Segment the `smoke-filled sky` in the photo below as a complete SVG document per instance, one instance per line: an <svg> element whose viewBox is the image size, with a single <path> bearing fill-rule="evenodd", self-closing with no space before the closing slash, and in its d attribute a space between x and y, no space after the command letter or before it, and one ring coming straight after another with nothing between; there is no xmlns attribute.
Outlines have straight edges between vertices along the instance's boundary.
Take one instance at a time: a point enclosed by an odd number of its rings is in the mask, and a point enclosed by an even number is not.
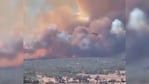
<svg viewBox="0 0 149 84"><path fill-rule="evenodd" d="M127 74L128 72L127 77L128 81L126 82L129 84L147 84L149 83L148 76L148 70L149 64L145 62L148 62L149 54L149 44L148 46L149 40L149 21L149 10L148 3L149 5L149 0L126 0L126 12L127 26L126 43L126 54L127 52L126 60Z"/></svg>
<svg viewBox="0 0 149 84"><path fill-rule="evenodd" d="M26 0L25 3L25 32L24 41L25 55L25 59L45 58L70 57L75 57L73 56L81 57L85 57L92 56L90 57L112 56L117 55L124 54L125 42L125 26L124 22L125 22L124 18L125 4L123 0L114 0L114 2L110 0L94 0L93 2L90 0L62 0L58 1L54 0L42 0L37 1L31 0ZM115 5L118 4L117 6Z"/></svg>
<svg viewBox="0 0 149 84"><path fill-rule="evenodd" d="M149 42L148 38L149 34L148 36L149 29L148 31L149 23L148 25L149 15L148 17L149 13L149 9L147 3L148 5L149 1L147 0L132 0L134 1L130 0L131 1L127 0L126 3L127 4L126 8L128 17L127 16L128 22L127 21L128 30L126 44L126 50L128 55L127 58L127 62L130 63L135 61L136 63L136 59L138 62L138 60L147 58L149 54L148 52L149 50L148 42Z"/></svg>
<svg viewBox="0 0 149 84"><path fill-rule="evenodd" d="M23 24L24 24L23 19L24 18L23 13L23 5L22 1L18 0L1 0L0 3L0 12L1 10L0 17L0 67L13 66L17 66L21 64L22 64L23 60L23 57L21 55L22 51L18 50L22 47L23 47L21 43L23 42L22 34Z"/></svg>
<svg viewBox="0 0 149 84"><path fill-rule="evenodd" d="M139 50L142 54L143 53L143 57L148 56L147 49L148 49L146 40L148 35L148 9L147 5L148 1L146 0L85 0L21 0L2 0L0 4L1 15L0 18L0 29L1 33L0 34L0 67L4 67L17 66L21 65L24 59L29 59L52 58L77 57L106 57L121 56L128 52L128 60L139 59L141 54L138 54ZM128 28L128 34L126 34L126 29L127 31L126 25ZM125 46L128 51L125 51ZM142 48L141 51L137 48ZM124 39L127 37L129 39Z"/></svg>
<svg viewBox="0 0 149 84"><path fill-rule="evenodd" d="M29 59L52 58L75 57L85 57L92 56L90 57L112 56L124 54L125 42L125 21L124 17L125 5L124 0L94 0L95 1L87 0L8 0L2 0L0 4L1 4L0 8L1 12L0 21L0 32L1 30L0 37L0 67L4 67L17 66L21 65L24 59Z"/></svg>

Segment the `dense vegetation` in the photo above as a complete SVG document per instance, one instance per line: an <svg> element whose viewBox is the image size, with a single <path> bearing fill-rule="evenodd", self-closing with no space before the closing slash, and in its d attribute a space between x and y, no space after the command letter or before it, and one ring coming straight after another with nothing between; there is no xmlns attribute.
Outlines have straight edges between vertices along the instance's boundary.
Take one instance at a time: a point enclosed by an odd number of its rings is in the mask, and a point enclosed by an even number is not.
<svg viewBox="0 0 149 84"><path fill-rule="evenodd" d="M39 60L25 61L24 65L25 69L25 72L39 72L44 73L50 76L56 76L58 75L63 76L67 75L74 76L75 74L82 73L96 74L103 73L105 74L110 72L114 72L116 70L124 70L125 68L125 63L124 59L119 57L113 58L95 58L90 57L86 58L71 58L57 59L53 59Z"/></svg>

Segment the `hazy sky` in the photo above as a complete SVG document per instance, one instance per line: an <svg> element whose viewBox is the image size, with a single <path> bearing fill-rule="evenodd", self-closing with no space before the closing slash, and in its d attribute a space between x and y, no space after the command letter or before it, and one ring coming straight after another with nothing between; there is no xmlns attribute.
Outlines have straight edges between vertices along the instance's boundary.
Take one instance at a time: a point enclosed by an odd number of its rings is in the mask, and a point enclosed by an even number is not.
<svg viewBox="0 0 149 84"><path fill-rule="evenodd" d="M123 0L114 0L113 2L110 0L94 0L93 2L90 0L58 0L60 1L54 0L26 0L25 3L25 26L24 45L26 54L25 58L35 58L48 57L46 58L55 57L70 57L74 55L81 56L93 56L98 57L103 56L107 56L111 55L111 56L124 53L124 48L125 28L124 19L125 4ZM97 33L97 36L93 34L93 33ZM114 48L113 50L111 49Z"/></svg>
<svg viewBox="0 0 149 84"><path fill-rule="evenodd" d="M15 66L22 64L24 58L26 59L49 58L65 57L82 56L80 57L93 56L97 57L104 56L112 56L122 54L124 54L124 48L125 48L124 44L125 34L124 13L125 5L124 0L94 0L93 2L90 0L12 0L6 1L8 0L2 0L0 4L1 15L0 16L0 32L1 30L0 37L0 67Z"/></svg>
<svg viewBox="0 0 149 84"><path fill-rule="evenodd" d="M14 46L17 45L18 41L19 41L20 37L23 27L24 22L23 17L24 19L23 8L23 4L21 0L1 0L0 3L0 12L1 10L0 19L0 67L11 66L16 66L20 65L23 61L23 57L19 57L18 54L17 54Z"/></svg>

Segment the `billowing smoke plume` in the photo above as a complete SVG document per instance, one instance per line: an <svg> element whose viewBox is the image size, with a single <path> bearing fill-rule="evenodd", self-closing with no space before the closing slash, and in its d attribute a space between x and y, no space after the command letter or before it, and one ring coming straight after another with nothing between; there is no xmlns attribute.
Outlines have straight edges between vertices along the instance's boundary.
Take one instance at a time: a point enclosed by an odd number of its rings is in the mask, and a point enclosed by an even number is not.
<svg viewBox="0 0 149 84"><path fill-rule="evenodd" d="M48 0L43 1L29 0L24 0L25 8L18 6L19 13L15 14L15 13L11 15L15 21L11 20L6 26L11 27L16 27L12 30L17 29L15 33L9 40L5 40L0 43L0 67L7 66L20 66L24 59L52 58L75 57L89 57L114 56L118 54L124 53L125 43L125 33L124 20L119 16L123 16L122 12L124 8L123 0L114 0L114 2L110 0L96 0L92 3L88 0L77 0L67 1L68 5L62 2L65 0L55 1L46 1ZM4 23L8 23L3 18L3 16L0 16L4 21ZM14 16L20 16L16 20ZM9 10L6 15L10 16ZM24 33L20 36L20 31ZM73 3L77 3L76 4L72 6ZM15 4L11 5L15 7ZM14 21L15 23L10 24ZM2 13L6 11L3 10ZM2 28L4 27L2 24Z"/></svg>
<svg viewBox="0 0 149 84"><path fill-rule="evenodd" d="M130 14L129 21L127 29L128 31L127 36L126 47L127 47L126 49L128 54L127 59L128 59L128 63L131 62L135 62L136 60L140 60L145 58L148 57L149 53L148 54L149 48L148 43L149 41L148 36L149 36L148 32L149 34L149 28L148 30L149 25L148 22L148 18L143 10L142 10L138 8L134 8Z"/></svg>
<svg viewBox="0 0 149 84"><path fill-rule="evenodd" d="M123 22L118 19L115 19L112 23L112 27L110 32L113 34L117 35L118 36L124 36L125 34L124 24L122 23Z"/></svg>
<svg viewBox="0 0 149 84"><path fill-rule="evenodd" d="M29 40L24 41L25 55L25 59L48 58L57 58L68 57L72 57L75 55L81 57L85 57L89 56L93 57L108 56L113 56L124 52L125 44L125 37L124 32L125 32L123 23L119 19L117 23L117 19L112 21L110 18L106 17L102 18L100 18L96 20L95 20L89 24L89 27L84 26L80 26L73 28L73 32L63 31L59 30L59 28L57 25L51 24L41 32L34 36Z"/></svg>
<svg viewBox="0 0 149 84"><path fill-rule="evenodd" d="M139 8L135 8L130 14L129 23L128 21L129 25L128 23L129 26L128 30L132 30L140 32L142 31L146 31L148 29L147 26L147 18L146 20L147 17L145 13L140 9Z"/></svg>

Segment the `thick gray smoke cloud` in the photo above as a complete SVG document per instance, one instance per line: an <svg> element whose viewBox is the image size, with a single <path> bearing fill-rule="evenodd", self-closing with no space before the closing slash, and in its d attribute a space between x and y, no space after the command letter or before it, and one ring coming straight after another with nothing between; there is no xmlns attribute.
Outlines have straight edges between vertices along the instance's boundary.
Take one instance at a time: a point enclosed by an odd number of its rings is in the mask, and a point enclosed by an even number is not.
<svg viewBox="0 0 149 84"><path fill-rule="evenodd" d="M135 61L140 59L141 58L143 59L149 56L147 55L149 54L148 51L149 48L148 43L149 42L148 38L149 34L148 35L149 31L148 27L149 27L146 14L144 11L138 8L135 8L130 14L128 26L127 31L128 29L127 38L127 43L126 41L127 45L125 46L127 46L126 50L128 51L127 54L128 54L127 59L130 61Z"/></svg>
<svg viewBox="0 0 149 84"><path fill-rule="evenodd" d="M30 41L30 42L25 41L24 43L25 53L26 53L25 56L26 59L39 58L44 58L71 57L75 55L81 57L85 57L89 56L94 57L108 56L112 56L123 53L125 48L125 36L124 31L125 33L125 28L122 21L118 20L118 23L116 18L114 21L107 17L106 17L92 21L89 25L89 27L81 26L79 26L75 28L73 28L73 32L71 33L64 31L59 31L57 26L53 24L54 25L49 25L46 29L37 36L33 36L33 37Z"/></svg>

